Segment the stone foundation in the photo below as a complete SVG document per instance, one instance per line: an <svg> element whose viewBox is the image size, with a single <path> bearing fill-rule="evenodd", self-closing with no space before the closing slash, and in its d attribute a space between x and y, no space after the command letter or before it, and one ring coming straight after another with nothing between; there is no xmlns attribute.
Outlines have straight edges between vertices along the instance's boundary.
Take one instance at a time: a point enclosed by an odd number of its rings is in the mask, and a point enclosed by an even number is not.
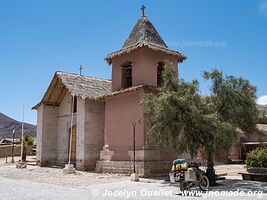
<svg viewBox="0 0 267 200"><path fill-rule="evenodd" d="M48 160L38 160L36 161L36 165L40 167L51 167L57 164L56 160L50 160L52 159Z"/></svg>
<svg viewBox="0 0 267 200"><path fill-rule="evenodd" d="M136 173L141 177L158 177L167 176L170 171L172 166L172 162L170 161L145 161L147 162L141 161L137 161L136 164ZM96 172L105 173L117 173L122 174L129 175L133 173L133 162L131 161L97 161L96 168Z"/></svg>

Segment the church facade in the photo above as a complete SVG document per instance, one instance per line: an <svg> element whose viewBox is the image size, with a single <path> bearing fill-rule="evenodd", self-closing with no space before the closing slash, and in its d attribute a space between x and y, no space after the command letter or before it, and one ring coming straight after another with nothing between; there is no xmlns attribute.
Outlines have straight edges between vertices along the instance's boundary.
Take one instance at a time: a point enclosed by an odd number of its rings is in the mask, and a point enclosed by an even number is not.
<svg viewBox="0 0 267 200"><path fill-rule="evenodd" d="M144 109L140 103L144 93L157 91L162 83L162 72L164 64L168 62L178 72L178 65L186 59L182 53L169 49L147 17L143 15L137 22L121 49L106 56L105 60L112 66L112 80L109 80L62 72L56 72L48 88L41 101L33 108L37 110L37 165L42 166L64 166L70 159L77 170L95 170L99 172L120 173L129 174L133 172L133 128L135 128L136 165L138 175L148 177L154 175L166 174L170 169L170 162L178 156L168 148L154 144L148 144L146 140L146 133L147 129L146 122L143 118Z"/></svg>

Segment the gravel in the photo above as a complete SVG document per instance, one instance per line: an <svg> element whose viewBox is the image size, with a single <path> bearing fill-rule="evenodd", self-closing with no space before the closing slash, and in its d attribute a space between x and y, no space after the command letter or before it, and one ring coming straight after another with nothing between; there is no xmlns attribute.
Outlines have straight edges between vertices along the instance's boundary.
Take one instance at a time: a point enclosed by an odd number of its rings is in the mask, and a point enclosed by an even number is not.
<svg viewBox="0 0 267 200"><path fill-rule="evenodd" d="M102 200L117 199L140 199L144 200L155 199L163 200L164 199L175 199L179 198L196 199L196 197L183 197L179 188L178 184L171 184L167 181L155 179L140 179L140 182L133 182L129 181L129 177L116 174L104 174L89 172L79 172L75 175L72 174L64 175L62 169L46 168L42 168L35 166L28 165L26 169L16 169L14 164L4 164L3 159L0 159L0 199L42 199L46 200L51 199L55 200L60 199L98 199ZM233 199L247 200L260 198L267 199L267 183L260 182L242 181L240 176L236 173L246 170L243 165L219 165L215 167L217 173L228 173L227 179L219 182L218 186L210 188L210 192L208 194L201 194L202 198L219 200L224 199L230 200ZM216 196L215 192L220 195L218 192L237 192L237 196ZM198 187L191 191L199 192ZM242 197L240 193L244 193Z"/></svg>

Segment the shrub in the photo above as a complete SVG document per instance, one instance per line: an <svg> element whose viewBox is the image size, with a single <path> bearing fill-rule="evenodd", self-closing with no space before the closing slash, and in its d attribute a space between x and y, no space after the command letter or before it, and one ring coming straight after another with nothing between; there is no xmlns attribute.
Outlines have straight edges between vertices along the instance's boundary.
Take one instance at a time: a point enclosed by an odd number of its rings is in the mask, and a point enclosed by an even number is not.
<svg viewBox="0 0 267 200"><path fill-rule="evenodd" d="M245 163L247 167L247 168L252 167L267 167L267 148L258 148L248 153L246 159Z"/></svg>

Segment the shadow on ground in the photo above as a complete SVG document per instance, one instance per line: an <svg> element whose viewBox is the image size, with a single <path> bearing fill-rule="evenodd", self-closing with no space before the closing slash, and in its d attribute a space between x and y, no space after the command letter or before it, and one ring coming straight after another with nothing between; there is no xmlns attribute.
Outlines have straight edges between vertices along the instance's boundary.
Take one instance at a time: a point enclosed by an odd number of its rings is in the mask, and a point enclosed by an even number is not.
<svg viewBox="0 0 267 200"><path fill-rule="evenodd" d="M267 194L267 182L249 181L237 179L225 179L227 180L223 180L217 181L217 185L215 186L210 187L209 191L233 191L233 192L238 190L239 191L247 192L260 191ZM176 188L179 188L179 183L175 183L173 184L166 180L162 182L162 187L172 186ZM197 189L199 189L197 187L192 190Z"/></svg>
<svg viewBox="0 0 267 200"><path fill-rule="evenodd" d="M230 179L232 180L226 180L218 181L218 185L209 189L212 191L216 190L219 191L235 191L238 189L241 191L247 192L254 191L262 191L263 193L267 193L267 182L250 181L244 180Z"/></svg>

